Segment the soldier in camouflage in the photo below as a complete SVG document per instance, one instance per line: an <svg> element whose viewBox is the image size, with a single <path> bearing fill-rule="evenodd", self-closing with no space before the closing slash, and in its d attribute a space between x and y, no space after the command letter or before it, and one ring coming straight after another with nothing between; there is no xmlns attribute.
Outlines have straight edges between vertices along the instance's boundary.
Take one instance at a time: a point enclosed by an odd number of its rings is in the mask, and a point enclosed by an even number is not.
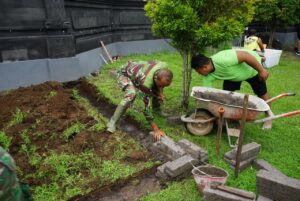
<svg viewBox="0 0 300 201"><path fill-rule="evenodd" d="M24 199L21 187L16 175L16 171L15 173L16 168L15 163L12 157L0 146L0 200L3 201L23 201Z"/></svg>
<svg viewBox="0 0 300 201"><path fill-rule="evenodd" d="M114 133L116 130L116 125L122 114L124 114L126 110L134 101L138 92L143 100L145 106L144 115L151 126L154 132L153 133L155 139L158 139L165 134L163 133L153 121L153 117L152 113L150 109L150 99L159 100L160 102L164 101L163 88L170 85L172 81L173 75L171 71L167 69L167 65L165 62L155 61L141 61L137 62L129 62L121 68L118 72L118 82L120 87L125 93L124 97L118 106L110 120L107 125L107 131ZM155 106L155 109L159 108L159 104L155 100L152 106Z"/></svg>

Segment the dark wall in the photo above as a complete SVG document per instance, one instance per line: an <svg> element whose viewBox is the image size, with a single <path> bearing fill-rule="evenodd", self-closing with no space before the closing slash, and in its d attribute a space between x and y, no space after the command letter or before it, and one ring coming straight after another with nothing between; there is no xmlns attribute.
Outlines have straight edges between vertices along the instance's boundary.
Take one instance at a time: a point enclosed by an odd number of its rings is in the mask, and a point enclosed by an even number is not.
<svg viewBox="0 0 300 201"><path fill-rule="evenodd" d="M103 40L105 44L121 41L141 40L152 39L150 21L145 15L143 8L145 3L143 0L29 0L0 0L0 57L1 61L26 60L31 59L52 58L69 57L79 53L99 47L99 41Z"/></svg>

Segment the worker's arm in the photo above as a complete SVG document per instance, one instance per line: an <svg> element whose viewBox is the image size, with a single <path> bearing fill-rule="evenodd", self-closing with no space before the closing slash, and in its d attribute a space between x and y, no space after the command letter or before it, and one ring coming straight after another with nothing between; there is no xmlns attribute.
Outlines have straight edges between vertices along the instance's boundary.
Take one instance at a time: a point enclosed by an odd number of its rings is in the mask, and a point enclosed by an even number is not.
<svg viewBox="0 0 300 201"><path fill-rule="evenodd" d="M158 89L157 87L157 93L158 97L157 98L162 102L164 102L165 98L164 94L163 93L163 87L159 87Z"/></svg>
<svg viewBox="0 0 300 201"><path fill-rule="evenodd" d="M154 132L153 135L153 137L157 140L161 139L159 138L165 135L165 133L161 130L159 128L153 121L151 124L151 126Z"/></svg>
<svg viewBox="0 0 300 201"><path fill-rule="evenodd" d="M253 68L258 72L259 77L265 81L266 81L268 77L268 73L261 64L261 63L258 62L255 57L246 51L236 51L237 55L238 63L246 62L244 63L246 63Z"/></svg>
<svg viewBox="0 0 300 201"><path fill-rule="evenodd" d="M144 115L146 119L150 124L153 131L153 137L157 140L159 140L161 136L163 136L166 134L161 130L160 130L158 126L153 122L153 116L150 110L150 99L149 95L144 94L143 101L145 106Z"/></svg>
<svg viewBox="0 0 300 201"><path fill-rule="evenodd" d="M261 52L264 52L265 51L264 48L262 40L261 40L259 37L257 42L260 48Z"/></svg>

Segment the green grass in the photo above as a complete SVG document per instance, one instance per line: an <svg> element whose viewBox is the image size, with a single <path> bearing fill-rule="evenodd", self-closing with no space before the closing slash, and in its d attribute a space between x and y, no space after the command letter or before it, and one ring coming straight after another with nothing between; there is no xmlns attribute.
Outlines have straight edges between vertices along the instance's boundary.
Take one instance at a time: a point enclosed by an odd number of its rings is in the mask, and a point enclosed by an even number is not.
<svg viewBox="0 0 300 201"><path fill-rule="evenodd" d="M71 136L75 135L79 133L83 130L85 129L85 125L81 124L83 123L78 122L74 124L65 130L62 135L63 139L67 142Z"/></svg>
<svg viewBox="0 0 300 201"><path fill-rule="evenodd" d="M300 147L298 143L300 142L300 115L292 117L275 120L273 123L273 127L270 131L261 130L261 125L247 123L245 133L244 144L254 141L261 144L262 148L258 157L265 160L288 176L298 179L300 179ZM118 68L129 60L159 60L167 62L169 67L174 73L173 83L165 89L165 94L167 99L163 107L164 110L178 110L180 107L181 71L182 61L180 55L176 53L162 52L145 55L132 55L124 58L112 64L107 65L101 69L101 73L96 77L90 78L88 81L96 86L100 94L109 99L111 103L118 104L123 95L116 82L109 74L110 70ZM215 131L209 135L200 137L189 135L183 126L169 126L164 118L159 117L155 117L155 121L166 133L176 141L185 138L208 150L210 163L216 166L223 168L229 172L229 177L226 185L240 188L251 191L256 191L256 177L257 169L249 168L242 172L237 179L234 179L233 172L222 158L223 154L231 149L227 142L227 137L224 133L222 140L220 157L217 157L215 151ZM283 92L294 92L300 96L300 71L299 67L300 59L289 53L284 53L281 58L279 65L269 69L270 76L267 82L269 92L271 96L275 96ZM175 183L171 185L166 189L160 192L142 199L144 200L195 200L199 196L195 185L191 178L179 183ZM300 98L296 97L288 97L277 101L272 104L272 109L275 114L278 114L300 109ZM142 114L143 108L143 104L141 100L137 99L133 105L126 113L143 124L146 128L150 128ZM191 86L201 86L202 77L194 72ZM240 92L253 94L251 87L247 83L243 83ZM189 109L194 109L197 105L191 97ZM214 87L221 88L223 82L219 81L215 83ZM189 189L188 193L182 195L183 189Z"/></svg>
<svg viewBox="0 0 300 201"><path fill-rule="evenodd" d="M83 171L89 173L93 170L101 168L101 160L91 152L85 152L78 155L75 155L63 153L59 154L53 152L47 157L41 161L40 168L37 175L38 179L44 180L46 179L51 181L47 184L44 184L35 188L33 194L35 200L67 200L72 197L76 195L82 195L87 193L93 190L86 184L90 183L86 179L86 175L81 174Z"/></svg>

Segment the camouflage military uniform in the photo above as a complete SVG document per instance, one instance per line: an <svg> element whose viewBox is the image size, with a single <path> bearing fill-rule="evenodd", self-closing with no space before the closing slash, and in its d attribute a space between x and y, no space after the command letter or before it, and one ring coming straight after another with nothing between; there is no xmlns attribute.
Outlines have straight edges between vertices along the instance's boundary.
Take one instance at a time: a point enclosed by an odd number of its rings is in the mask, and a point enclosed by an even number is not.
<svg viewBox="0 0 300 201"><path fill-rule="evenodd" d="M140 92L142 98L145 106L144 114L148 122L150 123L153 121L153 117L152 113L150 109L150 97L156 97L156 93L153 78L155 71L160 70L158 69L166 68L166 62L152 62L154 61L147 62L141 61L139 62L129 62L121 68L118 72L118 83L121 89L125 91L125 95L120 104L127 107L134 101L138 92ZM150 71L146 69L151 69Z"/></svg>
<svg viewBox="0 0 300 201"><path fill-rule="evenodd" d="M21 188L15 172L16 167L13 159L0 145L0 200L3 201L22 201L24 200L22 190Z"/></svg>

